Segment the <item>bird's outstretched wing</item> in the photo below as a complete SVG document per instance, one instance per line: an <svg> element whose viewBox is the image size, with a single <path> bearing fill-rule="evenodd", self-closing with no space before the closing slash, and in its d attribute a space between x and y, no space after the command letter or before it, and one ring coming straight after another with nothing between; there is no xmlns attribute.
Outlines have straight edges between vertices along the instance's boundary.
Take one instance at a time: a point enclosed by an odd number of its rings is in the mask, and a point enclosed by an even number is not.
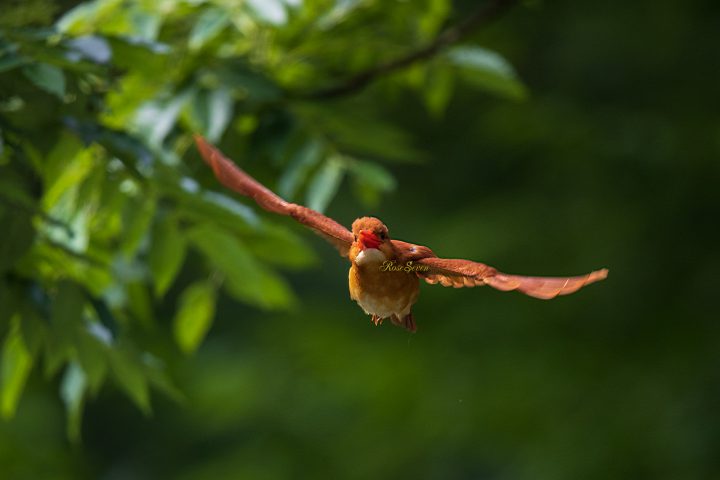
<svg viewBox="0 0 720 480"><path fill-rule="evenodd" d="M210 144L202 136L196 135L194 137L197 147L203 158L213 170L218 180L226 187L252 199L259 205L266 210L283 215L291 216L299 222L311 228L335 246L342 256L348 257L349 249L353 241L353 235L348 229L332 219L306 207L285 201L253 178L228 159L216 148Z"/></svg>
<svg viewBox="0 0 720 480"><path fill-rule="evenodd" d="M429 268L425 271L418 269L416 274L428 283L433 284L439 283L444 286L458 288L488 285L496 289L504 291L517 290L527 295L542 299L550 299L560 295L570 294L589 284L605 279L608 273L607 269L598 270L584 275L569 277L537 277L506 274L498 271L494 268L482 263L461 259L447 259L432 257L418 259L414 264Z"/></svg>

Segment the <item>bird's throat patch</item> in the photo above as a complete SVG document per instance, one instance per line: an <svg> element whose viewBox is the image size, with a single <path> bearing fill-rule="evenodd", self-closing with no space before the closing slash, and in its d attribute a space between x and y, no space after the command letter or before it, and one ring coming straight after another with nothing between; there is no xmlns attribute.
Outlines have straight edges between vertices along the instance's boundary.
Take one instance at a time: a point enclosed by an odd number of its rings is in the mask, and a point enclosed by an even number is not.
<svg viewBox="0 0 720 480"><path fill-rule="evenodd" d="M356 257L355 262L358 266L373 265L380 265L387 260L383 252L377 249L372 248L368 248L361 251Z"/></svg>

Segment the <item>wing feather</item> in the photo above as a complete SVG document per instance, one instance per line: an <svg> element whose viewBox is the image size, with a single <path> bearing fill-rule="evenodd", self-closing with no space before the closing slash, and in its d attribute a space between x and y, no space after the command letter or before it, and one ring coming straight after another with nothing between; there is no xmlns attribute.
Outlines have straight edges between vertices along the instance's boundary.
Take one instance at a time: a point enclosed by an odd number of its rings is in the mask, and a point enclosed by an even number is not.
<svg viewBox="0 0 720 480"><path fill-rule="evenodd" d="M418 259L417 264L429 268L425 271L417 271L417 275L428 283L433 284L439 283L444 286L457 288L487 285L502 291L516 290L533 297L543 299L550 299L557 296L570 294L589 284L605 279L608 273L607 269L597 270L584 275L569 277L540 277L505 274L485 264L462 259L445 259L434 257Z"/></svg>
<svg viewBox="0 0 720 480"><path fill-rule="evenodd" d="M268 211L292 217L299 222L309 227L336 247L342 256L347 257L353 238L352 233L336 221L309 208L286 201L258 182L227 158L216 148L210 144L202 136L194 135L195 141L198 149L204 159L212 169L217 179L226 187L236 192L253 199L259 206Z"/></svg>

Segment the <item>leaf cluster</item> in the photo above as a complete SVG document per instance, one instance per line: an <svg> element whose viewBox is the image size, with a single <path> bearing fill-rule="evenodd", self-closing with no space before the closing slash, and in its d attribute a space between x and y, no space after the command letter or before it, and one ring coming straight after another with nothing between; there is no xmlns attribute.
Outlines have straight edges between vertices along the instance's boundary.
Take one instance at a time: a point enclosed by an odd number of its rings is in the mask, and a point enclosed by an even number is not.
<svg viewBox="0 0 720 480"><path fill-rule="evenodd" d="M427 61L383 79L357 99L316 100L307 94L430 42L454 16L447 0L410 2L291 0L207 1L96 0L80 4L50 23L56 3L39 0L2 8L12 13L0 22L0 219L6 233L0 240L0 334L3 338L0 386L0 414L13 416L30 373L37 370L49 379L60 376L60 395L68 411L68 435L78 440L83 403L109 382L123 390L143 412L151 411L150 387L178 399L182 397L165 366L168 359L196 351L211 326L220 290L247 305L269 310L293 308L295 296L279 269L307 268L313 261L313 253L285 223L261 215L217 187L191 148L191 135L198 132L224 148L283 196L323 212L347 181L360 202L372 208L397 185L387 165L422 159L401 129L379 117L372 103L386 101L405 91L414 92L432 114L442 115L456 82L465 82L508 98L521 99L525 92L510 65L496 53L470 44L452 48ZM200 265L203 275L182 276L187 264Z"/></svg>

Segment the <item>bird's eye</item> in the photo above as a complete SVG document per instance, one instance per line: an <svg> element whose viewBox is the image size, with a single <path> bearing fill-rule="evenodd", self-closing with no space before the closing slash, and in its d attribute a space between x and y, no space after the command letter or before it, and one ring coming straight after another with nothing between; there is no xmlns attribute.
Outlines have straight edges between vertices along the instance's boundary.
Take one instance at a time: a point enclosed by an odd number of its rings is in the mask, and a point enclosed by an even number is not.
<svg viewBox="0 0 720 480"><path fill-rule="evenodd" d="M354 241L357 241L358 239L358 237L355 233L354 237Z"/></svg>
<svg viewBox="0 0 720 480"><path fill-rule="evenodd" d="M385 239L386 235L384 232L380 232L379 235L378 235L380 239Z"/></svg>

